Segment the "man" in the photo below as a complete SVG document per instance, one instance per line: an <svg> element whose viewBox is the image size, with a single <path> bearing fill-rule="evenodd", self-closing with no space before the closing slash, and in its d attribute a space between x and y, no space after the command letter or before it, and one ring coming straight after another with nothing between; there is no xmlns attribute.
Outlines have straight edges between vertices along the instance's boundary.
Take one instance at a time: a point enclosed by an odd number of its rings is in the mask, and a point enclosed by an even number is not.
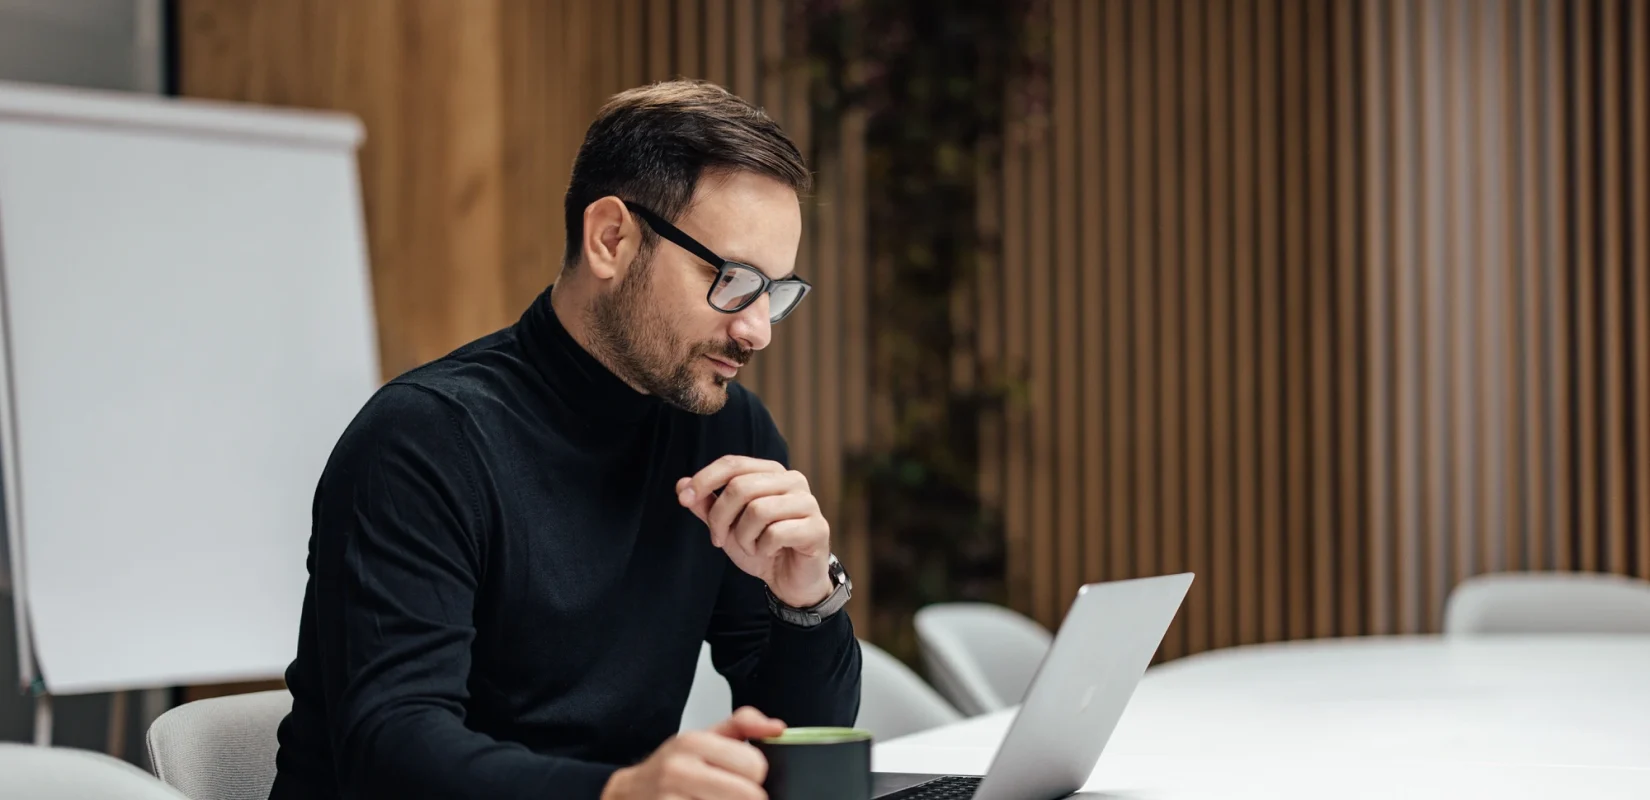
<svg viewBox="0 0 1650 800"><path fill-rule="evenodd" d="M786 447L764 405L732 379L809 290L792 272L801 232L799 197L810 177L797 149L765 114L712 84L674 81L620 94L604 106L577 155L566 199L567 246L560 278L514 324L390 382L373 397L340 438L317 487L298 652L287 674L295 705L282 724L274 798L760 798L766 763L747 739L776 734L786 725L851 725L859 707L860 652L844 604L849 584L830 551L829 528L803 476L788 469ZM675 736L704 641L742 709L710 731Z"/></svg>

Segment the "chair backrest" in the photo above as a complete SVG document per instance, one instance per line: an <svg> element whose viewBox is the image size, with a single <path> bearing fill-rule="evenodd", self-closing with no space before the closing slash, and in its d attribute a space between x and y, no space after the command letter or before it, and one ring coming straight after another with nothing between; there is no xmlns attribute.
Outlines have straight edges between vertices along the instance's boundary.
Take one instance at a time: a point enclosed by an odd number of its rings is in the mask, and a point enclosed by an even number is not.
<svg viewBox="0 0 1650 800"><path fill-rule="evenodd" d="M105 800L112 797L127 800L181 800L186 797L136 766L98 752L59 747L45 747L15 743L0 743L0 797L22 800Z"/></svg>
<svg viewBox="0 0 1650 800"><path fill-rule="evenodd" d="M867 642L861 641L862 661L862 696L856 726L870 730L879 742L958 721L963 717L912 670L889 653Z"/></svg>
<svg viewBox="0 0 1650 800"><path fill-rule="evenodd" d="M1052 643L1052 634L1038 623L1010 609L987 603L946 603L927 606L916 612L915 623L922 660L934 687L960 711L970 716L992 712L1020 703Z"/></svg>
<svg viewBox="0 0 1650 800"><path fill-rule="evenodd" d="M1444 630L1449 635L1569 633L1650 633L1650 582L1618 575L1588 573L1533 572L1486 574L1467 579L1452 590L1446 604Z"/></svg>
<svg viewBox="0 0 1650 800"><path fill-rule="evenodd" d="M194 800L267 800L276 774L277 728L292 706L292 697L286 689L198 700L170 710L156 719L147 733L146 739L151 765L160 779Z"/></svg>
<svg viewBox="0 0 1650 800"><path fill-rule="evenodd" d="M725 678L716 670L712 661L709 643L701 646L694 679L681 721L680 731L704 730L727 718L732 710L732 699L731 690Z"/></svg>

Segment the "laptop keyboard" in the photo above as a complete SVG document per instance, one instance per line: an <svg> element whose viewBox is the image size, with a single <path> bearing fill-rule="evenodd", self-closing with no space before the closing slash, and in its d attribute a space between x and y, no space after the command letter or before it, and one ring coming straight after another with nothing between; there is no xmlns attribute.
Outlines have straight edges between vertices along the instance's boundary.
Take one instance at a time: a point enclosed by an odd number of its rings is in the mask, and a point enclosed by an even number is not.
<svg viewBox="0 0 1650 800"><path fill-rule="evenodd" d="M890 796L885 800L968 800L973 797L983 778L967 776L951 776L936 779L902 791Z"/></svg>

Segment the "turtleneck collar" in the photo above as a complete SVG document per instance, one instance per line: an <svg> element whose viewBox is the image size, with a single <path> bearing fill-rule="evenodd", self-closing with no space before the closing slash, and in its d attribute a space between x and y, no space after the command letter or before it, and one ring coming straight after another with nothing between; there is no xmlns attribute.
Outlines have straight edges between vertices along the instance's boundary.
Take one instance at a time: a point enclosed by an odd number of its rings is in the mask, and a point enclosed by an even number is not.
<svg viewBox="0 0 1650 800"><path fill-rule="evenodd" d="M519 341L527 358L557 397L569 410L590 421L608 424L632 423L665 404L659 398L637 391L616 375L583 347L561 323L551 302L552 286L544 291L525 311L516 326Z"/></svg>

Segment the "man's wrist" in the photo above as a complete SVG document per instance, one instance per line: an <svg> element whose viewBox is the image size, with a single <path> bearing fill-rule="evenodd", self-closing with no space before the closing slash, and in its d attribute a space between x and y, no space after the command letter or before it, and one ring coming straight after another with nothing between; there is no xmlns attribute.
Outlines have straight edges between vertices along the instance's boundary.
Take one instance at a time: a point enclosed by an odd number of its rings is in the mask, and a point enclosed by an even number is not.
<svg viewBox="0 0 1650 800"><path fill-rule="evenodd" d="M791 592L784 592L773 590L774 596L781 602L796 609L804 609L811 608L824 602L831 596L835 589L829 578L827 573L816 583L803 591Z"/></svg>
<svg viewBox="0 0 1650 800"><path fill-rule="evenodd" d="M770 611L781 621L800 627L809 628L817 626L841 611L851 596L851 581L839 561L832 555L827 562L826 587L816 588L812 583L807 590L788 589L784 594L776 593L771 585L766 590Z"/></svg>

